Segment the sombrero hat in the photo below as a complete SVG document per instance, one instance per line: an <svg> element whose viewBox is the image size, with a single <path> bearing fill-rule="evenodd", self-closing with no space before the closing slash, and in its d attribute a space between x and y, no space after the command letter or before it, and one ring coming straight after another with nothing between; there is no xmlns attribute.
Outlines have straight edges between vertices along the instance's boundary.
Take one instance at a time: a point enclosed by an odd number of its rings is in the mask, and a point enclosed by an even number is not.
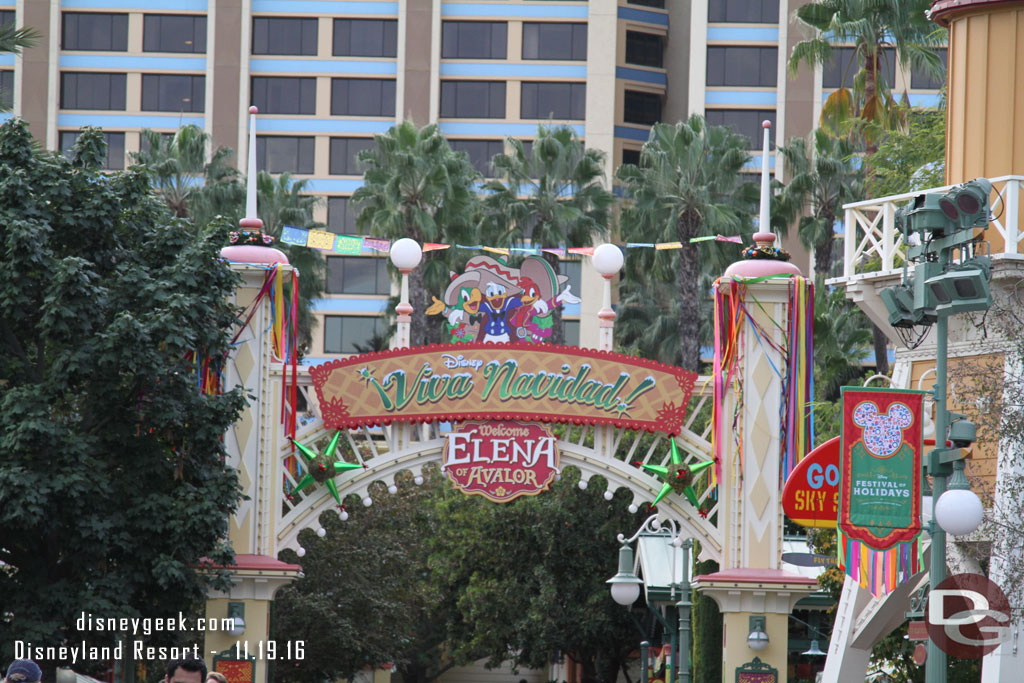
<svg viewBox="0 0 1024 683"><path fill-rule="evenodd" d="M557 274L549 263L544 258L533 256L525 258L519 270L520 277L532 280L539 288L538 296L542 300L547 301L556 295L560 290L562 285L568 280L567 276Z"/></svg>
<svg viewBox="0 0 1024 683"><path fill-rule="evenodd" d="M466 264L465 274L472 272L477 273L479 278L478 287L484 289L488 282L497 282L505 286L509 297L520 294L523 290L518 284L519 272L489 256L477 256L470 259Z"/></svg>

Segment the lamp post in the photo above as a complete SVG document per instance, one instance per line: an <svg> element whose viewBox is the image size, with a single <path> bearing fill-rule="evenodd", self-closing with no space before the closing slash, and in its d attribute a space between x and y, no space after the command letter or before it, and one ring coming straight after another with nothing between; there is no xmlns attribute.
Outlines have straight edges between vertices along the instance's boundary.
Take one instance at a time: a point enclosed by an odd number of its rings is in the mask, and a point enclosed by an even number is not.
<svg viewBox="0 0 1024 683"><path fill-rule="evenodd" d="M681 535L682 529L676 521L671 519L660 520L657 514L649 516L631 537L627 538L621 533L617 537L621 545L619 553L619 572L606 582L610 585L613 599L619 604L628 607L639 597L641 581L633 571L633 552L630 544L643 535L667 535L672 547L672 581L669 585L671 602L677 611L677 629L673 629L661 613L648 603L648 607L661 624L670 638L670 649L674 655L677 675L673 679L671 658L666 667L665 683L690 683L689 643L690 627L690 612L689 553L693 543L691 539L683 539ZM684 549L681 581L676 582L676 547ZM680 593L680 600L675 602L677 589Z"/></svg>
<svg viewBox="0 0 1024 683"><path fill-rule="evenodd" d="M593 266L604 279L602 306L598 313L600 323L598 348L602 350L613 350L613 333L616 314L611 305L611 279L621 270L624 260L622 252L615 244L605 243L596 247L592 259Z"/></svg>
<svg viewBox="0 0 1024 683"><path fill-rule="evenodd" d="M975 426L963 416L947 409L948 318L957 313L986 310L992 303L988 282L991 266L989 257L979 253L973 229L986 227L991 220L989 202L992 186L987 179L977 179L954 187L945 194L921 194L898 211L897 217L907 248L903 283L880 292L893 327L905 330L934 323L936 335L936 375L933 393L935 408L935 448L927 455L926 468L932 479L932 521L927 525L931 536L930 585L937 586L946 576L946 532L960 535L972 532L981 522L981 504L970 490L965 476L962 449L975 440ZM931 638L927 643L926 683L946 683L946 655ZM907 262L916 262L914 274L908 274ZM956 251L960 257L959 262L952 261ZM949 492L946 484L953 474Z"/></svg>
<svg viewBox="0 0 1024 683"><path fill-rule="evenodd" d="M409 295L408 274L418 266L422 258L422 248L417 242L409 238L401 238L392 244L390 250L390 258L393 264L401 272L401 280L400 301L395 310L398 314L397 318L395 348L408 348L411 343L410 339L411 315L414 309L409 301Z"/></svg>

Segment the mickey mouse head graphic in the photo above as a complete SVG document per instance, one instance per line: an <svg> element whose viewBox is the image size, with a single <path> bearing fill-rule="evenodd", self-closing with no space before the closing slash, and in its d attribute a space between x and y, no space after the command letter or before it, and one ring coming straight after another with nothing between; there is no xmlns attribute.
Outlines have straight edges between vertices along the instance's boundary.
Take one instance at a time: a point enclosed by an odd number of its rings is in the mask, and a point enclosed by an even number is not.
<svg viewBox="0 0 1024 683"><path fill-rule="evenodd" d="M877 407L873 402L865 401L856 406L853 415L853 421L855 425L863 428L863 442L868 451L877 457L888 457L898 450L903 441L902 431L913 423L913 413L906 405L899 403L892 404L886 414L880 414Z"/></svg>

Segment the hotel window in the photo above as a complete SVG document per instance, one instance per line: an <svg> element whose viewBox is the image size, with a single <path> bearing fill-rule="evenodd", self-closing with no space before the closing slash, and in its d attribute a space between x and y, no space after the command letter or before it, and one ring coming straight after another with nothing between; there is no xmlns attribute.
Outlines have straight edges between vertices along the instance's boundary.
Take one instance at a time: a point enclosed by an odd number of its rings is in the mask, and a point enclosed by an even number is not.
<svg viewBox="0 0 1024 683"><path fill-rule="evenodd" d="M256 142L257 164L258 170L276 173L312 174L314 170L314 137L284 136L257 136Z"/></svg>
<svg viewBox="0 0 1024 683"><path fill-rule="evenodd" d="M121 132L102 132L107 145L107 156L103 167L108 170L122 170L125 166L125 134ZM60 151L70 158L72 148L81 131L60 131Z"/></svg>
<svg viewBox="0 0 1024 683"><path fill-rule="evenodd" d="M643 66L662 68L664 64L664 36L636 31L626 31L626 48L625 59L626 63Z"/></svg>
<svg viewBox="0 0 1024 683"><path fill-rule="evenodd" d="M252 54L257 55L302 55L307 56L318 55L317 19L309 18L253 17Z"/></svg>
<svg viewBox="0 0 1024 683"><path fill-rule="evenodd" d="M8 28L15 25L16 18L16 14L15 10L0 10L0 28Z"/></svg>
<svg viewBox="0 0 1024 683"><path fill-rule="evenodd" d="M0 71L0 109L9 110L13 108L14 82L14 72L10 70Z"/></svg>
<svg viewBox="0 0 1024 683"><path fill-rule="evenodd" d="M326 292L333 294L357 294L390 295L390 281L386 267L387 259L378 257L340 256L327 256Z"/></svg>
<svg viewBox="0 0 1024 683"><path fill-rule="evenodd" d="M624 148L622 151L622 164L629 164L639 166L640 160L641 150Z"/></svg>
<svg viewBox="0 0 1024 683"><path fill-rule="evenodd" d="M485 177L494 177L494 171L491 161L495 155L504 153L504 140L455 140L449 139L449 143L452 149L457 152L465 152L475 169Z"/></svg>
<svg viewBox="0 0 1024 683"><path fill-rule="evenodd" d="M252 77L252 104L258 107L260 114L312 115L316 113L316 78L280 77Z"/></svg>
<svg viewBox="0 0 1024 683"><path fill-rule="evenodd" d="M442 58L449 59L507 59L507 22L444 21L442 31Z"/></svg>
<svg viewBox="0 0 1024 683"><path fill-rule="evenodd" d="M723 47L713 46L707 48L707 86L749 86L772 87L776 86L778 65L778 49L774 47Z"/></svg>
<svg viewBox="0 0 1024 683"><path fill-rule="evenodd" d="M382 335L386 334L387 328L383 318L376 316L324 316L324 352L332 354L346 354L367 352L374 349L375 337L379 340Z"/></svg>
<svg viewBox="0 0 1024 683"><path fill-rule="evenodd" d="M627 0L629 4L638 5L648 7L658 8L663 9L665 8L665 0Z"/></svg>
<svg viewBox="0 0 1024 683"><path fill-rule="evenodd" d="M913 69L911 73L911 89L940 89L945 86L946 79L945 76L948 71L948 52L946 48L938 48L934 50L938 55L941 61L943 69L943 75L936 77L930 75L923 70Z"/></svg>
<svg viewBox="0 0 1024 683"><path fill-rule="evenodd" d="M762 122L769 119L774 130L776 119L776 110L706 110L706 120L708 125L729 127L735 133L746 137L749 142L747 149L758 150L762 148L763 134Z"/></svg>
<svg viewBox="0 0 1024 683"><path fill-rule="evenodd" d="M334 19L333 56L393 57L397 56L397 20L358 19Z"/></svg>
<svg viewBox="0 0 1024 683"><path fill-rule="evenodd" d="M441 81L441 107L440 116L448 118L505 118L506 83L502 81Z"/></svg>
<svg viewBox="0 0 1024 683"><path fill-rule="evenodd" d="M562 119L583 120L585 116L585 99L586 87L584 83L523 82L521 94L521 119Z"/></svg>
<svg viewBox="0 0 1024 683"><path fill-rule="evenodd" d="M537 23L525 22L523 26L523 42L522 59L527 60L587 60L587 25L582 23Z"/></svg>
<svg viewBox="0 0 1024 683"><path fill-rule="evenodd" d="M126 110L126 75L107 73L84 73L66 72L61 74L61 109L111 110Z"/></svg>
<svg viewBox="0 0 1024 683"><path fill-rule="evenodd" d="M862 60L854 47L845 47L841 48L832 48L830 59L822 65L822 87L828 89L844 87L848 89L852 87L854 77L861 67ZM882 49L879 55L879 78L884 78L889 87L893 87L895 81L896 55L894 48Z"/></svg>
<svg viewBox="0 0 1024 683"><path fill-rule="evenodd" d="M662 96L658 94L638 91L626 90L624 94L624 122L645 125L652 125L661 120Z"/></svg>
<svg viewBox="0 0 1024 683"><path fill-rule="evenodd" d="M360 151L374 148L374 138L330 138L330 175L362 175L364 169L363 164L358 162L357 157Z"/></svg>
<svg viewBox="0 0 1024 683"><path fill-rule="evenodd" d="M192 75L146 74L142 74L142 99L141 110L146 111L183 112L203 112L205 108L205 77Z"/></svg>
<svg viewBox="0 0 1024 683"><path fill-rule="evenodd" d="M708 7L708 23L778 23L779 13L779 0L709 0Z"/></svg>
<svg viewBox="0 0 1024 683"><path fill-rule="evenodd" d="M128 14L85 13L65 12L62 16L63 25L62 38L62 49L67 50L100 51L127 51Z"/></svg>
<svg viewBox="0 0 1024 683"><path fill-rule="evenodd" d="M395 79L332 78L331 116L395 116Z"/></svg>
<svg viewBox="0 0 1024 683"><path fill-rule="evenodd" d="M183 15L166 15L148 14L144 16L143 33L143 52L206 53L207 18L203 16Z"/></svg>
<svg viewBox="0 0 1024 683"><path fill-rule="evenodd" d="M330 197L328 200L328 230L335 233L346 234L357 234L356 221L358 208L352 202L350 197Z"/></svg>
<svg viewBox="0 0 1024 683"><path fill-rule="evenodd" d="M580 340L580 320L563 320L563 329L565 344L571 346L579 346Z"/></svg>
<svg viewBox="0 0 1024 683"><path fill-rule="evenodd" d="M579 296L582 289L582 261L565 260L559 262L559 274L569 277L565 284L571 287L573 293Z"/></svg>

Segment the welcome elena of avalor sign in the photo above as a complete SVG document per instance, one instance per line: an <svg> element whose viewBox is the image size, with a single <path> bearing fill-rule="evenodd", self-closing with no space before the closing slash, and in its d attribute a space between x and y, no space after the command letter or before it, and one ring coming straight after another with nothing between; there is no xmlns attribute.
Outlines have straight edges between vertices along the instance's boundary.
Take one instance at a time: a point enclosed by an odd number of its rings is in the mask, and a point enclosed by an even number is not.
<svg viewBox="0 0 1024 683"><path fill-rule="evenodd" d="M602 424L674 434L681 428L697 374L656 362L615 353L553 345L472 343L408 348L363 355L314 367L310 371L326 427L338 429L387 424L398 421L528 420L582 424Z"/></svg>

